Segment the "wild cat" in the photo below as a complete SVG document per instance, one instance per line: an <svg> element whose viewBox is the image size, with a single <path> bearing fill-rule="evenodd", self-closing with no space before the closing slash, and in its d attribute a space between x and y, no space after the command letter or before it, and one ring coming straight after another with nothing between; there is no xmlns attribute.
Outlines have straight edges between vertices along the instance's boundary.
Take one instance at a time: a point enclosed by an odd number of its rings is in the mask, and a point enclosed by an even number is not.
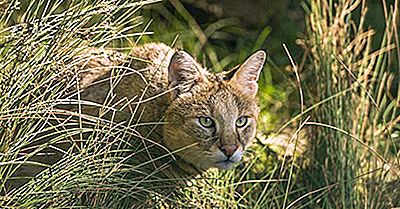
<svg viewBox="0 0 400 209"><path fill-rule="evenodd" d="M129 58L116 51L95 49L89 50L81 55L79 67L80 69L79 80L80 98L84 101L88 101L99 104L106 104L119 110L107 116L117 122L124 122L128 126L134 124L140 135L160 143L180 158L175 162L179 170L192 174L199 173L213 167L224 169L229 169L242 160L243 153L255 136L257 120L259 112L256 96L258 88L257 82L266 58L266 53L261 50L254 53L242 64L229 71L213 74L203 67L187 52L175 49L161 43L149 43L132 49ZM86 114L93 115L105 115L98 106L83 105L81 111ZM109 66L121 66L125 66L117 75Z"/></svg>

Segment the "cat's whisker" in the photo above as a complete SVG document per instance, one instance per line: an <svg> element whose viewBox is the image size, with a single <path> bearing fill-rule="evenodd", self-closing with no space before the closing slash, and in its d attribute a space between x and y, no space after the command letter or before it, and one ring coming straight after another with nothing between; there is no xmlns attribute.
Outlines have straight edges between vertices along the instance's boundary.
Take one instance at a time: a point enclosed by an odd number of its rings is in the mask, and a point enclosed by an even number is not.
<svg viewBox="0 0 400 209"><path fill-rule="evenodd" d="M219 138L216 136L212 136L214 137L210 137L204 140L204 141L209 142L209 141Z"/></svg>

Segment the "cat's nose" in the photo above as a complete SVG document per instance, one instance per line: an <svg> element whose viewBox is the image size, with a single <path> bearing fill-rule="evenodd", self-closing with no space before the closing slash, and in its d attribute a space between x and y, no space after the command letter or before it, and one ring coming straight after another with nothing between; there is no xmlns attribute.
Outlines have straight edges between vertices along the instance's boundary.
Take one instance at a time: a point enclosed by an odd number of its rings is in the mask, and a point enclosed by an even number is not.
<svg viewBox="0 0 400 209"><path fill-rule="evenodd" d="M232 156L238 148L239 147L235 144L230 144L228 145L223 145L219 147L220 149L228 158Z"/></svg>

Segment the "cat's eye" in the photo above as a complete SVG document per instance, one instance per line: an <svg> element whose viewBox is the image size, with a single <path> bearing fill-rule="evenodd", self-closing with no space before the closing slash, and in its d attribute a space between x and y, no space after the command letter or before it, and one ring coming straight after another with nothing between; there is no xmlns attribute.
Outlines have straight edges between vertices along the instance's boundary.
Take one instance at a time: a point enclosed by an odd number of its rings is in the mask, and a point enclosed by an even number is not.
<svg viewBox="0 0 400 209"><path fill-rule="evenodd" d="M244 116L240 117L236 120L236 127L240 128L245 126L247 124L248 120L248 118Z"/></svg>
<svg viewBox="0 0 400 209"><path fill-rule="evenodd" d="M199 117L198 120L201 126L202 126L206 128L210 128L214 126L214 122L212 118L208 117Z"/></svg>

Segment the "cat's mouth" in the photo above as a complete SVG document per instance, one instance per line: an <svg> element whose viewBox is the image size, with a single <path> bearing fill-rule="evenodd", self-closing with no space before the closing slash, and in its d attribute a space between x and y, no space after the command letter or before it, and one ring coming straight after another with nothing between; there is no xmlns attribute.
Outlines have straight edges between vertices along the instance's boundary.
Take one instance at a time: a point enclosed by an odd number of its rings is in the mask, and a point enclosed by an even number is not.
<svg viewBox="0 0 400 209"><path fill-rule="evenodd" d="M216 162L216 167L220 169L227 170L232 168L237 162L232 161L232 160L227 159L225 160Z"/></svg>

